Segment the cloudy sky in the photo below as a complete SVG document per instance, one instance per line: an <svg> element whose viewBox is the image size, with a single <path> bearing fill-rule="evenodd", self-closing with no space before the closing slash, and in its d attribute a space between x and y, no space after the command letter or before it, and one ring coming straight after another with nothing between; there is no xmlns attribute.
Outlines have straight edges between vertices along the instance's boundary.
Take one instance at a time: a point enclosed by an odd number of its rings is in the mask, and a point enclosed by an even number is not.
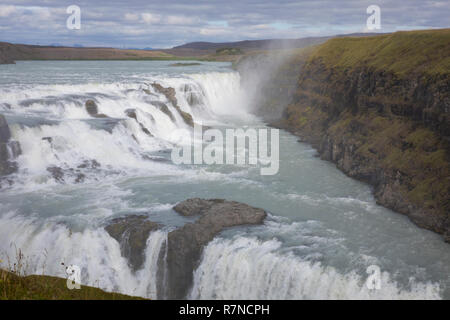
<svg viewBox="0 0 450 320"><path fill-rule="evenodd" d="M280 0L276 1L258 0L205 0L201 1L187 0L129 0L125 1L109 0L34 0L0 0L0 40L15 43L75 45L92 46L167 48L193 41L210 41L214 42L233 41L248 39L291 38L340 34L366 31L367 7L374 4L381 8L381 32L390 32L400 30L406 30L449 27L450 1L412 0L308 0ZM69 5L78 5L81 10L81 29L72 31L65 26L69 15L66 11Z"/></svg>

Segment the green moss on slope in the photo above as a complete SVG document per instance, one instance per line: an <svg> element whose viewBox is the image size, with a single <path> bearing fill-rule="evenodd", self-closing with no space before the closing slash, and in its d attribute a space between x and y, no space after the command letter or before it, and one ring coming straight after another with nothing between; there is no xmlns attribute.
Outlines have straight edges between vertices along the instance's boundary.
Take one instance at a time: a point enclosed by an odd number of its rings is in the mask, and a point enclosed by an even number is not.
<svg viewBox="0 0 450 320"><path fill-rule="evenodd" d="M419 226L441 233L450 241L450 118L448 114L450 97L450 29L400 32L372 37L332 39L314 49L299 76L298 86L293 101L286 109L279 125L297 134L317 148L324 159L335 162L338 168L350 176L372 184L379 203L396 211L406 214Z"/></svg>
<svg viewBox="0 0 450 320"><path fill-rule="evenodd" d="M361 66L372 68L375 70L390 71L400 75L404 75L408 73L421 73L431 75L448 73L450 69L450 29L442 29L440 30L431 30L400 32L390 34L371 37L350 38L335 38L318 47L316 51L311 55L311 60L320 59L330 68L347 69L354 69Z"/></svg>
<svg viewBox="0 0 450 320"><path fill-rule="evenodd" d="M66 285L66 279L48 276L37 275L23 276L18 276L10 272L0 270L0 300L143 300L142 298L107 292L97 288L86 286L82 286L78 291L77 289L69 290Z"/></svg>

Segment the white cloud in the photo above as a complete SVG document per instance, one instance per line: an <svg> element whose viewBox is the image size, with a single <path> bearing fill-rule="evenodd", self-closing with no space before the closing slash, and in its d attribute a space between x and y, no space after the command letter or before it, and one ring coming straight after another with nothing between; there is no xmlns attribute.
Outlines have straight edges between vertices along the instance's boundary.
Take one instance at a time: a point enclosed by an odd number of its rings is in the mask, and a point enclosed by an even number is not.
<svg viewBox="0 0 450 320"><path fill-rule="evenodd" d="M167 17L167 24L174 25L187 25L195 23L195 19L191 17L171 15Z"/></svg>
<svg viewBox="0 0 450 320"><path fill-rule="evenodd" d="M201 35L210 36L222 35L227 33L229 32L227 29L223 28L202 28L198 31Z"/></svg>
<svg viewBox="0 0 450 320"><path fill-rule="evenodd" d="M161 16L159 15L154 14L150 13L142 13L141 16L143 21L148 24L159 23L161 20Z"/></svg>
<svg viewBox="0 0 450 320"><path fill-rule="evenodd" d="M16 11L16 7L12 5L0 5L0 17L8 17L8 16Z"/></svg>
<svg viewBox="0 0 450 320"><path fill-rule="evenodd" d="M125 19L125 20L130 21L137 21L139 20L139 16L140 15L131 13L127 13L124 15Z"/></svg>

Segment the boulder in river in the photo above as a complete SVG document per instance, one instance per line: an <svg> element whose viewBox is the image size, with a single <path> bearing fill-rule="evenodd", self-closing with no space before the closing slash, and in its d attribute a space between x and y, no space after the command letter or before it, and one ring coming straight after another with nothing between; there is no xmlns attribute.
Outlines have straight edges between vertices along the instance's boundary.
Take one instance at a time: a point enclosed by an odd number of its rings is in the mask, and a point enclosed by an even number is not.
<svg viewBox="0 0 450 320"><path fill-rule="evenodd" d="M137 120L136 109L126 109L125 112L126 115L130 118Z"/></svg>
<svg viewBox="0 0 450 320"><path fill-rule="evenodd" d="M130 265L134 271L135 271L142 267L145 260L145 253L146 243L150 232L157 230L160 226L156 223L148 220L146 216L140 215L129 215L124 217L113 219L105 228L109 235L119 242L122 256L128 259Z"/></svg>
<svg viewBox="0 0 450 320"><path fill-rule="evenodd" d="M179 203L173 209L181 215L187 217L197 217L196 222L189 223L168 233L167 243L163 244L158 260L157 282L158 298L173 299L185 299L193 280L193 273L199 263L203 249L218 234L226 228L236 226L262 224L267 215L264 210L242 203L220 199L206 199L192 198ZM149 234L153 231L158 230L161 226L154 222L148 220L147 216L139 215L129 215L129 216L113 219L105 228L109 235L118 241L120 245L122 256L126 257L134 271L139 270L145 261L145 250Z"/></svg>
<svg viewBox="0 0 450 320"><path fill-rule="evenodd" d="M8 175L17 171L17 164L14 159L21 154L21 148L19 142L11 139L11 132L5 117L0 113L0 176Z"/></svg>
<svg viewBox="0 0 450 320"><path fill-rule="evenodd" d="M0 114L0 143L4 143L8 142L11 137L11 135L9 127L5 117L3 116L5 115Z"/></svg>
<svg viewBox="0 0 450 320"><path fill-rule="evenodd" d="M168 280L166 297L170 299L181 299L185 298L192 283L194 270L198 266L203 248L219 233L226 228L241 225L249 225L262 224L267 215L263 209L252 207L246 204L233 201L229 201L221 199L212 199L208 200L196 198L181 202L174 207L175 211L184 216L198 216L199 218L193 223L187 223L182 227L170 232L168 236L167 257L167 264Z"/></svg>
<svg viewBox="0 0 450 320"><path fill-rule="evenodd" d="M98 107L94 100L87 100L85 104L86 111L87 111L90 116L97 118L105 118L108 117L104 114L99 114L98 111Z"/></svg>
<svg viewBox="0 0 450 320"><path fill-rule="evenodd" d="M64 173L63 169L57 166L49 166L51 167L47 167L47 170L57 182L64 182Z"/></svg>

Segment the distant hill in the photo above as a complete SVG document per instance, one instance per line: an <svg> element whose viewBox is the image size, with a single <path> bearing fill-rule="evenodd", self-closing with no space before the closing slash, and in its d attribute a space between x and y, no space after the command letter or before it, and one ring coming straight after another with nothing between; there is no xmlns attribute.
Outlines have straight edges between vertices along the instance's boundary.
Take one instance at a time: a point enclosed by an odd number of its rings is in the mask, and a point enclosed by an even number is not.
<svg viewBox="0 0 450 320"><path fill-rule="evenodd" d="M238 48L245 51L262 50L290 49L303 48L309 46L323 43L332 38L339 37L356 37L380 35L380 33L352 33L353 34L317 37L309 37L294 39L274 39L252 40L248 40L233 42L224 42L220 43L208 42L193 42L174 47L170 49L161 50L167 53L180 56L199 56L214 53L216 50L224 48Z"/></svg>
<svg viewBox="0 0 450 320"><path fill-rule="evenodd" d="M216 43L208 42L195 42L189 43L169 49L153 49L149 48L141 49L124 49L97 47L86 47L76 44L72 47L59 46L56 44L45 46L17 44L13 44L5 42L0 42L0 63L14 63L15 60L134 60L157 59L172 59L190 57L197 58L215 55L218 50L227 48L230 53L230 49L239 49L239 53L247 53L250 51L265 50L302 48L312 45L323 43L332 38L345 36L356 37L364 36L379 35L375 33L354 33L354 34L320 37L311 37L296 39L280 39L248 40L233 42ZM226 60L227 54L221 54L219 59ZM232 54L232 56L237 56L237 54Z"/></svg>
<svg viewBox="0 0 450 320"><path fill-rule="evenodd" d="M135 60L158 59L177 59L169 54L161 51L131 50L97 47L99 48L91 47L73 47L51 46L24 45L22 44L13 44L5 42L0 42L0 63L14 63L15 60Z"/></svg>
<svg viewBox="0 0 450 320"><path fill-rule="evenodd" d="M352 33L352 34L329 36L319 37L309 37L294 39L275 39L253 40L247 40L235 42L214 43L212 42L193 42L174 47L173 49L186 49L209 50L214 50L227 47L230 48L253 49L272 49L295 48L299 48L324 42L329 39L337 37L356 37L376 35L380 35L380 33Z"/></svg>

